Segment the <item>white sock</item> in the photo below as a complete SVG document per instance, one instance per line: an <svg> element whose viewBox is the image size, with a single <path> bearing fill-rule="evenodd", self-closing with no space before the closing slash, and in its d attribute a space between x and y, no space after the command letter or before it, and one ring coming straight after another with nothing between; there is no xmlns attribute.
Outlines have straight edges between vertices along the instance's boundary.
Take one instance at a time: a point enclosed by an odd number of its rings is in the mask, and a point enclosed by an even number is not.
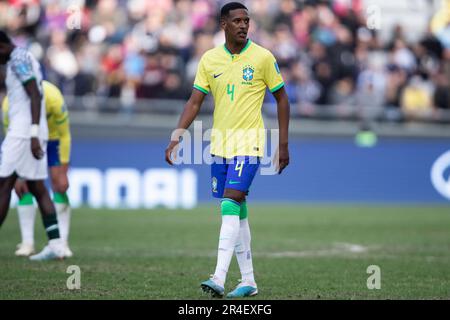
<svg viewBox="0 0 450 320"><path fill-rule="evenodd" d="M60 238L66 243L68 242L69 231L70 223L71 209L69 204L55 203L55 207L57 212L58 225L59 225Z"/></svg>
<svg viewBox="0 0 450 320"><path fill-rule="evenodd" d="M216 269L214 275L219 281L220 285L224 286L225 281L228 270L231 260L233 256L234 248L239 235L239 215L223 215L219 241L217 262Z"/></svg>
<svg viewBox="0 0 450 320"><path fill-rule="evenodd" d="M36 208L32 205L19 205L17 208L18 213L19 223L21 234L22 242L30 245L34 245L34 228L36 212Z"/></svg>
<svg viewBox="0 0 450 320"><path fill-rule="evenodd" d="M48 241L48 245L51 247L61 247L63 243L61 238L54 238L56 239L51 239Z"/></svg>
<svg viewBox="0 0 450 320"><path fill-rule="evenodd" d="M251 249L251 235L249 225L248 218L240 220L240 227L238 240L235 249L236 256L239 266L241 274L242 280L244 282L255 284L252 260Z"/></svg>

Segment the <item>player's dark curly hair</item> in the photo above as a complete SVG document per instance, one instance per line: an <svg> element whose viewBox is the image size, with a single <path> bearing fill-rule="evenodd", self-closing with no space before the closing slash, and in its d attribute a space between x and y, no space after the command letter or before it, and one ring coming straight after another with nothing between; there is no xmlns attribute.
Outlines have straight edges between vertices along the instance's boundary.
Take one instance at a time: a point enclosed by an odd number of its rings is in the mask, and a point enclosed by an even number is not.
<svg viewBox="0 0 450 320"><path fill-rule="evenodd" d="M246 6L238 2L232 2L225 4L221 9L220 13L220 17L223 18L228 16L230 11L232 10L239 9L243 9L248 10Z"/></svg>
<svg viewBox="0 0 450 320"><path fill-rule="evenodd" d="M0 43L7 44L11 44L12 42L10 38L5 31L1 30L0 31Z"/></svg>

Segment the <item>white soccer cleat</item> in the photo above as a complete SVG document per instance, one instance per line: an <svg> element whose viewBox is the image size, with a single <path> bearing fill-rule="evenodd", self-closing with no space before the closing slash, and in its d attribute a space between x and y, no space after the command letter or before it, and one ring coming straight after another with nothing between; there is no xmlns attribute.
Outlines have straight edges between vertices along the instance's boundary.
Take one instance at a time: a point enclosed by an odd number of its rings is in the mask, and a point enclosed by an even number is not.
<svg viewBox="0 0 450 320"><path fill-rule="evenodd" d="M35 253L35 250L34 245L25 243L19 243L17 246L17 250L15 251L15 255L18 256L23 257L27 257Z"/></svg>
<svg viewBox="0 0 450 320"><path fill-rule="evenodd" d="M67 243L64 248L64 258L69 258L73 257L73 253L69 247Z"/></svg>
<svg viewBox="0 0 450 320"><path fill-rule="evenodd" d="M30 257L29 259L33 261L39 261L56 260L60 260L64 259L64 251L63 247L49 244L49 245L45 246L43 250L39 253Z"/></svg>

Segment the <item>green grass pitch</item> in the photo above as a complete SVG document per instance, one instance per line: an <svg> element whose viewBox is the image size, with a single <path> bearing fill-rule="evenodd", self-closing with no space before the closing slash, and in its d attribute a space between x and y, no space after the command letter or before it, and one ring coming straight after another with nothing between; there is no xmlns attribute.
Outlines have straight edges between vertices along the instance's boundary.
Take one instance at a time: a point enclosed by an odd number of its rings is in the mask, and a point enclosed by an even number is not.
<svg viewBox="0 0 450 320"><path fill-rule="evenodd" d="M255 274L259 289L258 299L450 299L450 207L326 206L301 206L253 205L249 206ZM70 244L75 256L64 261L43 262L35 263L13 255L19 236L16 212L12 210L0 231L0 299L210 299L201 293L199 285L215 268L220 216L218 206L202 206L192 211L148 210L131 211L78 209L73 212ZM70 275L66 271L71 264L81 268L81 290L68 290L65 283ZM367 289L367 268L371 264L381 268L381 289ZM226 292L233 288L239 276L237 261L233 258L226 285ZM46 243L40 218L36 224L37 250Z"/></svg>

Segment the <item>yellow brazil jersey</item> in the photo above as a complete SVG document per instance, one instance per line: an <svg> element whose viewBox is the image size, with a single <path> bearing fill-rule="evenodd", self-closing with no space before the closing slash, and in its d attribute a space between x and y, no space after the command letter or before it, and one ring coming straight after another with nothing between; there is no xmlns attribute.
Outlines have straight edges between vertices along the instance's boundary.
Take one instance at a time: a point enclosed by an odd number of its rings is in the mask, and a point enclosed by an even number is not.
<svg viewBox="0 0 450 320"><path fill-rule="evenodd" d="M265 142L264 125L261 110L267 86L270 91L274 92L283 87L284 83L275 58L268 50L248 40L247 44L239 54L231 54L224 45L217 47L206 52L201 58L194 83L194 88L206 94L212 93L215 105L213 120L213 129L211 135L211 154L227 158L231 158L235 156L263 156Z"/></svg>
<svg viewBox="0 0 450 320"><path fill-rule="evenodd" d="M54 85L47 81L43 81L43 88L49 132L49 140L60 140L59 150L60 162L64 164L68 164L70 159L71 139L70 128L68 110L67 110L63 96L59 89ZM3 122L4 128L6 132L9 123L8 112L9 108L7 96L5 97L2 104Z"/></svg>

